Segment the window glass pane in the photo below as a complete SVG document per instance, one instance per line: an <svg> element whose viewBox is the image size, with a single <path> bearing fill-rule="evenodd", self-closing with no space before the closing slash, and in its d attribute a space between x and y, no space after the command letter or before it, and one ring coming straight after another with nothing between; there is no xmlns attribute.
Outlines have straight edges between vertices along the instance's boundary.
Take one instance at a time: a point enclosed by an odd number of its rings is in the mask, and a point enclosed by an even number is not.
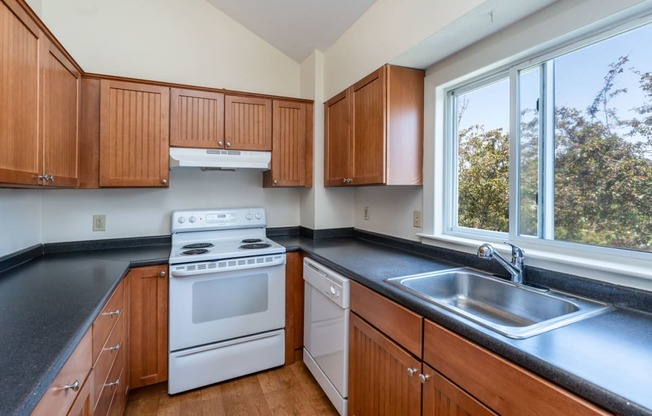
<svg viewBox="0 0 652 416"><path fill-rule="evenodd" d="M649 46L652 42L652 26L648 25L555 59L555 111L554 236L555 240L648 251L652 251L652 56L649 52Z"/></svg>
<svg viewBox="0 0 652 416"><path fill-rule="evenodd" d="M519 83L520 123L519 127L520 147L520 159L519 206L520 213L519 235L538 236L539 198L539 151L540 129L539 104L540 100L541 71L539 67L523 71L519 75Z"/></svg>
<svg viewBox="0 0 652 416"><path fill-rule="evenodd" d="M454 123L457 127L458 142L457 153L457 226L478 229L504 232L508 232L509 187L509 83L508 77L455 96L456 111Z"/></svg>

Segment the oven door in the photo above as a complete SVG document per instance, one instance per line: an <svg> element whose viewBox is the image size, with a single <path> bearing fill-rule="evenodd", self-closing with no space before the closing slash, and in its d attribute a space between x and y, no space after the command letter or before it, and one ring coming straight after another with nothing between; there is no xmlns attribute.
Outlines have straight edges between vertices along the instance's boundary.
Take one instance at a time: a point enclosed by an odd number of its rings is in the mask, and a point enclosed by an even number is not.
<svg viewBox="0 0 652 416"><path fill-rule="evenodd" d="M188 274L174 272L175 266L171 267L169 294L169 347L171 352L178 350L283 328L285 323L285 254L272 256L275 258L271 265L267 255L264 262L249 261L249 266L241 269L219 271L214 267L208 268Z"/></svg>

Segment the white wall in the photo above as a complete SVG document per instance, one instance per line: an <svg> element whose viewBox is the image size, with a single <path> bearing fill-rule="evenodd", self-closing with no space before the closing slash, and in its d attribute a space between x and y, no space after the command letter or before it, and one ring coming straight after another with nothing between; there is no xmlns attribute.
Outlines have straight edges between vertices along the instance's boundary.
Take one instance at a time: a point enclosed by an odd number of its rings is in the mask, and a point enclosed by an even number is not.
<svg viewBox="0 0 652 416"><path fill-rule="evenodd" d="M274 189L262 188L262 172L243 170L233 172L201 171L197 168L172 169L169 189L150 189L53 190L43 192L42 243L112 238L160 235L170 234L170 212L177 209L253 206L263 206L267 208L268 227L295 226L299 225L299 189ZM92 218L93 214L105 214L107 231L103 232L92 232Z"/></svg>
<svg viewBox="0 0 652 416"><path fill-rule="evenodd" d="M356 190L355 199L355 219L354 224L355 228L394 236L405 239L418 240L416 233L420 233L423 229L413 227L413 210L422 211L423 199L422 186L392 186L390 187L362 187ZM369 220L364 219L364 207L369 207Z"/></svg>
<svg viewBox="0 0 652 416"><path fill-rule="evenodd" d="M299 93L299 65L291 59L237 23L204 0L42 0L42 19L86 72L107 74L145 79L297 97Z"/></svg>
<svg viewBox="0 0 652 416"><path fill-rule="evenodd" d="M41 243L41 199L39 190L11 189L0 189L0 257L31 246Z"/></svg>

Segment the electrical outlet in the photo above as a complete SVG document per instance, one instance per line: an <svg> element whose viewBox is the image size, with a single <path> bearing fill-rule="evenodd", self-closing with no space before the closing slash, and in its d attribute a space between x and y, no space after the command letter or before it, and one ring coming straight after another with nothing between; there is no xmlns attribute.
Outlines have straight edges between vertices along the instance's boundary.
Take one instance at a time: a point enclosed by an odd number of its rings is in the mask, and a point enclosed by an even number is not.
<svg viewBox="0 0 652 416"><path fill-rule="evenodd" d="M364 207L364 220L370 220L370 211L369 207Z"/></svg>
<svg viewBox="0 0 652 416"><path fill-rule="evenodd" d="M414 210L413 213L413 227L417 228L421 228L422 227L421 216L421 211L417 210Z"/></svg>
<svg viewBox="0 0 652 416"><path fill-rule="evenodd" d="M93 231L106 231L106 215L93 215Z"/></svg>

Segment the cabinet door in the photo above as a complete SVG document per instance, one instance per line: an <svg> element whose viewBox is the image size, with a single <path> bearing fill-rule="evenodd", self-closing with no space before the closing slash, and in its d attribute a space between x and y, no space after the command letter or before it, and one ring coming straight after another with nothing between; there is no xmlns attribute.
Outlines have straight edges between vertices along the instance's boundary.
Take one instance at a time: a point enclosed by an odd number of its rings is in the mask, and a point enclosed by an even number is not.
<svg viewBox="0 0 652 416"><path fill-rule="evenodd" d="M325 186L341 186L348 185L348 178L351 178L351 124L350 120L351 102L349 89L330 99L325 104L325 154L324 158L325 168Z"/></svg>
<svg viewBox="0 0 652 416"><path fill-rule="evenodd" d="M372 415L388 415L418 416L421 412L421 385L418 375L421 371L421 363L411 355L372 327L352 312L350 319L349 392L349 415L359 416Z"/></svg>
<svg viewBox="0 0 652 416"><path fill-rule="evenodd" d="M424 364L423 369L424 374L428 376L427 380L423 384L423 410L422 414L425 416L495 416L497 415L474 398L438 373L430 367Z"/></svg>
<svg viewBox="0 0 652 416"><path fill-rule="evenodd" d="M169 88L156 86L102 79L101 83L100 112L100 186L133 186L167 186L169 170Z"/></svg>
<svg viewBox="0 0 652 416"><path fill-rule="evenodd" d="M39 128L39 56L44 38L37 25L20 6L16 0L1 0L0 5L0 147L0 182L22 184L39 184L39 177L42 171L41 142Z"/></svg>
<svg viewBox="0 0 652 416"><path fill-rule="evenodd" d="M129 287L129 315L130 319L129 338L129 351L130 387L135 388L166 381L168 370L168 291L167 266L152 266L132 269L127 276Z"/></svg>
<svg viewBox="0 0 652 416"><path fill-rule="evenodd" d="M224 95L220 93L208 92L184 89L172 88L170 92L171 99L170 106L170 146L200 148L224 148Z"/></svg>
<svg viewBox="0 0 652 416"><path fill-rule="evenodd" d="M46 48L43 58L43 143L44 147L43 156L44 160L43 173L51 179L43 181L44 186L61 186L76 187L79 182L78 132L79 118L80 74L68 59L51 42L46 42Z"/></svg>
<svg viewBox="0 0 652 416"><path fill-rule="evenodd" d="M352 153L352 185L360 185L381 184L385 183L386 149L386 99L385 66L352 86L352 128L353 132Z"/></svg>
<svg viewBox="0 0 652 416"><path fill-rule="evenodd" d="M306 168L307 112L307 104L295 102L273 100L273 140L272 169L264 175L265 186L305 186Z"/></svg>
<svg viewBox="0 0 652 416"><path fill-rule="evenodd" d="M227 95L225 98L225 149L272 151L272 100L264 98Z"/></svg>
<svg viewBox="0 0 652 416"><path fill-rule="evenodd" d="M304 283L302 270L303 266L303 256L301 252L287 252L286 273L286 290L285 295L286 303L285 326L286 333L285 346L285 366L289 365L297 361L301 361L303 348L304 310Z"/></svg>

